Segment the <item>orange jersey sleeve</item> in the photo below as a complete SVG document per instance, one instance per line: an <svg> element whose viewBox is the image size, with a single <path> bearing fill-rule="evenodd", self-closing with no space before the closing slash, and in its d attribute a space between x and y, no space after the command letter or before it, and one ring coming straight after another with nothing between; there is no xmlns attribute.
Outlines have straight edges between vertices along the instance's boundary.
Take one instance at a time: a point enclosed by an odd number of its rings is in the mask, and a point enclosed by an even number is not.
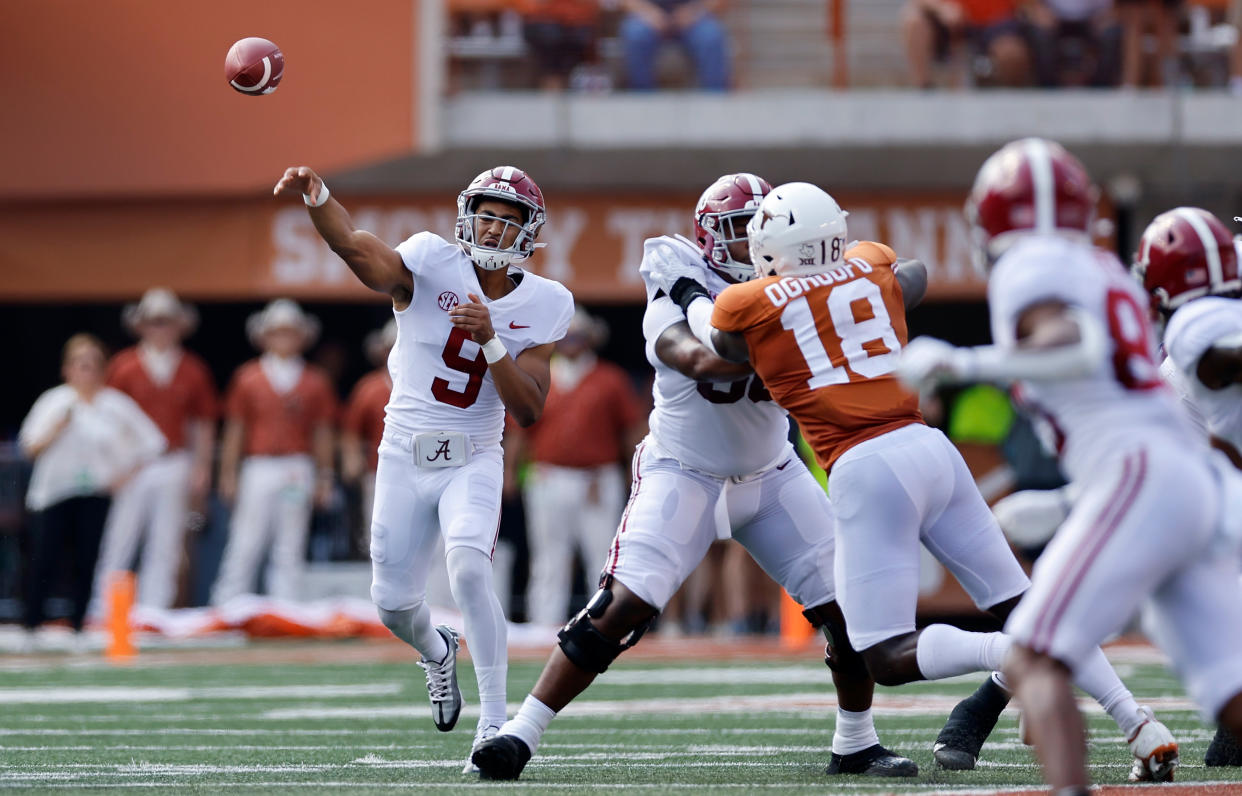
<svg viewBox="0 0 1242 796"><path fill-rule="evenodd" d="M821 274L799 277L770 277L730 286L717 299L711 323L718 329L742 334L747 342L752 365L775 400L794 416L821 466L828 470L845 449L910 423L922 422L916 395L901 387L894 376L897 355L908 336L902 292L893 269L897 257L889 246L864 241L846 252L840 266Z"/></svg>

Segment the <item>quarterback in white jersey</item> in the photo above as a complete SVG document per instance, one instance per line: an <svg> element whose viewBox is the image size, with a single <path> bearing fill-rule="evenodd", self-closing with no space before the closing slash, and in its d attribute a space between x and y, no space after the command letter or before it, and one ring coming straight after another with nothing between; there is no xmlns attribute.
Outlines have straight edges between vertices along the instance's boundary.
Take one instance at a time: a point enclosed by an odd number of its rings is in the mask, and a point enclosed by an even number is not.
<svg viewBox="0 0 1242 796"><path fill-rule="evenodd" d="M566 625L540 678L517 715L473 755L485 778L517 779L553 717L635 642L705 555L714 540L731 536L744 546L760 566L806 609L806 617L828 637L828 661L840 703L828 772L913 777L918 766L880 746L869 711L874 684L860 655L850 646L835 595L833 576L833 517L827 497L790 446L786 413L774 404L749 367L719 359L695 339L679 306L659 287L654 274L672 269L692 273L714 293L753 276L744 226L771 186L752 174L728 174L704 191L695 210L697 244L677 235L646 240L640 272L647 287L648 305L644 320L647 358L656 372L649 436L640 444L634 458L632 490L601 577L601 587L584 611Z"/></svg>
<svg viewBox="0 0 1242 796"><path fill-rule="evenodd" d="M501 437L506 409L522 426L533 424L542 411L550 381L550 359L555 341L564 335L573 312L573 297L562 285L514 267L532 254L546 213L541 190L527 174L510 166L481 172L459 196L455 243L425 231L392 248L369 233L355 229L347 211L330 196L321 178L307 167L289 168L273 190L278 195L302 195L318 233L368 287L392 297L398 337L387 362L393 385L380 447L371 531L372 597L386 627L422 654L435 725L444 732L454 727L463 704L456 676L457 633L447 626L433 627L425 598L430 557L443 534L451 592L461 611L479 686L480 712L472 751L505 721L507 624L492 585L491 559L498 529L502 480Z"/></svg>
<svg viewBox="0 0 1242 796"><path fill-rule="evenodd" d="M1093 647L1123 626L1145 603L1158 643L1169 653L1189 691L1206 713L1217 717L1236 734L1242 731L1242 595L1235 559L1218 555L1228 540L1227 494L1207 445L1194 435L1172 392L1159 377L1146 299L1116 259L1095 250L1089 238L1096 193L1080 163L1059 145L1037 138L1009 143L983 164L966 207L986 252L996 263L988 282L994 346L961 349L928 337L913 341L904 352L898 372L910 385L924 387L939 381L991 380L1016 383L1020 398L1044 417L1067 473L1080 493L1064 524L1035 566L1031 587L1005 624L1015 643L1006 665L1050 785L1065 792L1085 792L1088 782L1081 720L1070 687L1070 677ZM1140 727L1130 745L1140 763L1135 773L1158 779L1170 772L1178 751L1171 739L1141 753L1134 748L1152 731L1150 722Z"/></svg>

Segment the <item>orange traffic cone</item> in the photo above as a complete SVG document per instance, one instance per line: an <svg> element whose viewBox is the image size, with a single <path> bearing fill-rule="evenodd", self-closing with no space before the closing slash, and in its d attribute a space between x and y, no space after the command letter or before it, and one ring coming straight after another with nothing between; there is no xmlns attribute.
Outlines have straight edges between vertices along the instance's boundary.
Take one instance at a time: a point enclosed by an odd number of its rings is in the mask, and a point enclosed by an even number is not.
<svg viewBox="0 0 1242 796"><path fill-rule="evenodd" d="M136 649L132 641L130 626L130 614L134 601L136 588L134 573L129 571L112 572L107 589L108 614L107 625L110 637L105 653L107 658L118 661L133 658L136 654Z"/></svg>
<svg viewBox="0 0 1242 796"><path fill-rule="evenodd" d="M807 647L810 640L815 634L815 629L805 617L802 612L802 607L782 589L781 595L780 618L781 646L788 649L801 649Z"/></svg>

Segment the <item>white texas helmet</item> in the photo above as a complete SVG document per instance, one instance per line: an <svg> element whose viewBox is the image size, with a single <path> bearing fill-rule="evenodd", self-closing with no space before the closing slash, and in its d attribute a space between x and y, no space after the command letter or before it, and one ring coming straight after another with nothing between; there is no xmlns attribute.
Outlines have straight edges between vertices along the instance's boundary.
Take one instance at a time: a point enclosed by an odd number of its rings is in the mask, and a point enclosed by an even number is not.
<svg viewBox="0 0 1242 796"><path fill-rule="evenodd" d="M802 182L794 182L777 186L764 198L747 226L752 261L758 276L800 276L821 273L838 266L844 258L847 230L846 220L847 214L829 194L813 184Z"/></svg>

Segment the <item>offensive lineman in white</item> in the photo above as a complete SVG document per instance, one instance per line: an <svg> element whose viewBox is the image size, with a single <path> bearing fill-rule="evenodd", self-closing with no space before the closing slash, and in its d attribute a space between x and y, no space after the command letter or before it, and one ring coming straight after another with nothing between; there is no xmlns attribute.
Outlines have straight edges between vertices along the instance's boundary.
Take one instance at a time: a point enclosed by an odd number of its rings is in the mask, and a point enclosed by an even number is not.
<svg viewBox="0 0 1242 796"><path fill-rule="evenodd" d="M1070 688L1070 675L1097 644L1122 627L1148 597L1158 641L1171 656L1193 698L1237 734L1242 731L1242 594L1233 557L1219 555L1232 544L1222 466L1196 441L1172 394L1159 378L1145 298L1116 259L1093 248L1089 235L1096 192L1081 165L1058 144L1040 139L1026 139L1008 144L986 161L975 182L967 208L990 258L998 258L988 283L994 346L961 349L931 338L916 339L904 350L897 373L912 387L973 380L1020 381L1020 399L1047 420L1065 471L1081 493L1067 519L1035 567L1032 584L1004 628L1016 641L1004 668L1021 703L1046 779L1060 793L1086 793L1087 785L1083 724ZM1176 746L1147 755L1143 763L1156 779L1176 760Z"/></svg>
<svg viewBox="0 0 1242 796"><path fill-rule="evenodd" d="M483 172L459 195L455 244L427 231L414 235L393 249L370 233L355 228L347 211L331 197L321 178L307 166L289 168L273 190L276 195L302 196L318 233L367 287L391 296L398 332L388 363L393 384L380 450L371 530L372 596L384 625L422 655L435 725L444 732L453 729L463 704L456 676L457 633L447 626L433 627L424 599L429 565L438 537L443 533L451 591L462 613L479 687L481 713L472 750L504 723L507 667L507 624L492 584L491 559L498 529L502 480L501 437L506 409L524 427L538 420L547 394L553 344L565 334L574 308L571 293L560 284L511 266L531 256L546 214L541 190L522 170L502 166Z"/></svg>
<svg viewBox="0 0 1242 796"><path fill-rule="evenodd" d="M790 446L786 412L775 405L749 367L718 359L695 339L679 307L659 288L654 273L672 263L695 272L712 293L754 276L744 227L771 186L752 174L721 176L700 198L695 213L697 244L677 235L647 239L640 271L647 288L648 305L644 319L647 358L656 371L650 433L634 454L632 491L602 573L600 589L585 609L562 629L546 667L516 716L472 755L485 779L517 779L553 717L638 639L718 538L736 538L775 581L803 606L808 620L824 629L839 706L830 762L825 772L894 776L916 776L917 764L880 746L870 712L874 684L859 654L849 645L833 582L833 517L827 497ZM925 270L912 265L908 276L925 280ZM912 283L909 290L922 296L922 288Z"/></svg>

